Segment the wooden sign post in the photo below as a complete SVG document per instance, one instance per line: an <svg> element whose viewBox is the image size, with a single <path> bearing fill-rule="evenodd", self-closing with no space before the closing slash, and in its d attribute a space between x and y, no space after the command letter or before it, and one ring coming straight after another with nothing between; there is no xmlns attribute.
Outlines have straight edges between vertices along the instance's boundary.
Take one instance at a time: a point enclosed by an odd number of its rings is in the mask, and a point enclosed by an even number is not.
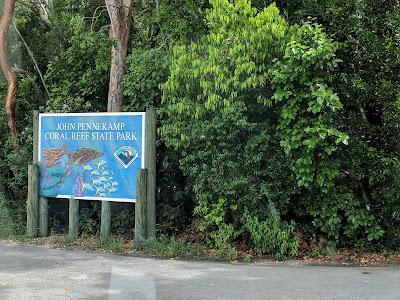
<svg viewBox="0 0 400 300"><path fill-rule="evenodd" d="M137 200L135 204L135 221L134 242L136 247L139 248L141 247L147 238L147 221L148 217L147 210L147 199L148 201L147 192L147 187L148 173L146 169L139 169L137 173L136 179L137 193Z"/></svg>
<svg viewBox="0 0 400 300"><path fill-rule="evenodd" d="M48 198L69 198L69 238L74 239L78 238L79 210L79 200L102 200L102 206L100 238L105 239L109 237L111 230L111 216L110 201L131 202L136 203L135 212L135 241L139 247L146 239L155 237L156 217L155 209L156 175L156 112L154 108L150 108L144 113L41 114L35 110L33 114L33 164L28 167L27 235L31 237L48 236Z"/></svg>
<svg viewBox="0 0 400 300"><path fill-rule="evenodd" d="M145 144L145 167L147 170L147 174L146 211L147 219L146 223L147 231L147 238L155 238L156 218L156 203L155 199L156 187L156 113L155 108L151 108L146 110L145 129L146 133Z"/></svg>
<svg viewBox="0 0 400 300"><path fill-rule="evenodd" d="M78 236L79 216L79 200L78 200L73 197L69 200L69 231L68 235L71 240L75 240Z"/></svg>
<svg viewBox="0 0 400 300"><path fill-rule="evenodd" d="M27 208L27 228L26 232L28 237L38 237L38 207L39 203L38 194L38 181L39 175L38 168L37 164L32 164L28 166L28 185Z"/></svg>

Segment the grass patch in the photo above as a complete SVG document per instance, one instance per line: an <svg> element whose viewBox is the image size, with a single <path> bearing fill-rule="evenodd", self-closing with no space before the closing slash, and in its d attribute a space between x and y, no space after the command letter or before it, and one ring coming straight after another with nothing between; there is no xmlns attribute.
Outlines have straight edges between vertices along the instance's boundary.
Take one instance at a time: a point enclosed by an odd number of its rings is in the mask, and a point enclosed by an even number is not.
<svg viewBox="0 0 400 300"><path fill-rule="evenodd" d="M70 250L91 251L102 253L116 253L135 256L140 256L144 255L163 258L191 259L217 261L241 262L248 263L260 260L274 260L272 256L258 256L254 251L246 250L239 250L233 246L225 247L221 249L213 249L204 244L186 242L185 240L172 236L161 235L156 239L149 240L143 244L140 250L135 248L132 240L126 239L122 236L114 235L107 239L101 239L97 236L84 234L75 240L71 240L67 234L56 234L48 237L34 238L28 238L23 235L15 235L9 230L0 232L7 235L7 239L13 241L24 244L35 245L39 245ZM335 256L318 255L314 257L307 255L298 258L306 264L331 265L348 265L371 266L400 265L400 252L380 253L369 253L355 254L353 250L337 250Z"/></svg>
<svg viewBox="0 0 400 300"><path fill-rule="evenodd" d="M75 239L70 239L67 234L56 234L48 237L36 238L28 240L30 244L41 245L49 245L64 249L73 250L99 251L106 252L125 253L129 252L133 250L133 246L131 241L126 240L122 237L117 235L113 235L109 238L105 239L100 239L99 237L91 235L83 235Z"/></svg>
<svg viewBox="0 0 400 300"><path fill-rule="evenodd" d="M196 243L186 242L173 236L160 235L157 239L148 240L141 249L141 252L152 256L172 258L180 258L203 259L219 261L236 261L238 258L238 253L236 249L230 246L219 249L212 249L204 245Z"/></svg>
<svg viewBox="0 0 400 300"><path fill-rule="evenodd" d="M21 233L21 228L20 228L14 223L4 202L4 199L2 195L0 195L0 239L7 240L17 240L24 239L24 237Z"/></svg>
<svg viewBox="0 0 400 300"><path fill-rule="evenodd" d="M131 241L127 240L125 240L122 236L114 235L109 238L105 239L99 239L100 245L100 247L104 249L109 251L122 253L127 251L132 250L133 246Z"/></svg>
<svg viewBox="0 0 400 300"><path fill-rule="evenodd" d="M226 247L222 249L212 249L204 245L196 243L186 242L173 236L162 235L156 239L147 240L139 250L135 248L132 240L126 239L122 236L114 235L107 239L102 239L97 236L89 235L83 235L74 240L70 239L67 234L56 234L48 237L37 238L31 239L25 238L23 242L30 244L51 246L69 250L80 250L106 252L118 253L130 255L146 255L158 257L169 258L203 259L217 261L236 261L238 258L238 251L233 247ZM251 262L248 258L245 262Z"/></svg>
<svg viewBox="0 0 400 300"><path fill-rule="evenodd" d="M205 248L198 244L192 243L187 243L180 240L173 236L171 237L162 235L156 239L152 239L145 242L142 248L142 251L149 255L164 257L173 258L189 258L203 256L205 252Z"/></svg>

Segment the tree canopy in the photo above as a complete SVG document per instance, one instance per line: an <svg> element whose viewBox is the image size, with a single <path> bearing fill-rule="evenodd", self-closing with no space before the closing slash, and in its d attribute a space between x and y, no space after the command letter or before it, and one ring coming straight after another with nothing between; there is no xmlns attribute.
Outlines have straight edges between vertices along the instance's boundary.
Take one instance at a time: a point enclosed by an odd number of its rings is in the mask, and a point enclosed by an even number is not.
<svg viewBox="0 0 400 300"><path fill-rule="evenodd" d="M262 254L274 254L279 258L296 255L300 247L310 247L324 241L335 247L360 247L364 249L398 249L400 242L400 135L400 0L355 1L333 0L263 1L237 0L168 0L163 2L133 2L123 88L122 111L141 111L148 107L158 108L157 205L158 231L163 234L188 236L190 241L203 242L217 249L230 250L243 244ZM109 35L110 20L103 0L65 1L53 0L49 6L32 1L17 1L13 19L18 32L10 26L8 53L20 84L16 97L16 123L18 148L13 147L4 111L0 120L0 187L7 210L22 225L24 221L26 182L26 166L30 159L32 135L31 112L35 109L48 112L75 112L106 111L112 47L117 43ZM131 235L133 225L133 208L121 204L116 211L113 226L114 233ZM81 211L81 227L87 233L97 233L99 224L99 205L88 201ZM62 228L65 216L60 215L50 220L55 228ZM5 79L0 86L1 101L4 106L7 85Z"/></svg>

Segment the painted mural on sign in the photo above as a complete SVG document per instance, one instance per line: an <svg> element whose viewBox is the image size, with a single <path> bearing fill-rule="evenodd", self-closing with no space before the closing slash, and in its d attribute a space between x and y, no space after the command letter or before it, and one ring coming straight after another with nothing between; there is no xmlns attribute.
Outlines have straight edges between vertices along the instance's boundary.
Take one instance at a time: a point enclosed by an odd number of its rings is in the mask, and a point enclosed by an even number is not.
<svg viewBox="0 0 400 300"><path fill-rule="evenodd" d="M39 114L39 155L40 177L40 196L48 197L69 198L73 196L77 199L105 200L127 202L134 202L136 198L136 170L144 167L144 113L94 113L90 114Z"/></svg>

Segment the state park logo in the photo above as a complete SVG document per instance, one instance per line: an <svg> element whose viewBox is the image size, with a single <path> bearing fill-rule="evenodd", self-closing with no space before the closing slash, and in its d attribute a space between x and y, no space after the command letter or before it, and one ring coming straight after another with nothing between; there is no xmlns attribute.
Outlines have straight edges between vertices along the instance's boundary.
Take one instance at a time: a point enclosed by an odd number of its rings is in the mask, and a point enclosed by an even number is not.
<svg viewBox="0 0 400 300"><path fill-rule="evenodd" d="M119 163L126 169L127 168L137 159L139 155L138 151L134 148L130 146L121 146L114 151L114 155Z"/></svg>

